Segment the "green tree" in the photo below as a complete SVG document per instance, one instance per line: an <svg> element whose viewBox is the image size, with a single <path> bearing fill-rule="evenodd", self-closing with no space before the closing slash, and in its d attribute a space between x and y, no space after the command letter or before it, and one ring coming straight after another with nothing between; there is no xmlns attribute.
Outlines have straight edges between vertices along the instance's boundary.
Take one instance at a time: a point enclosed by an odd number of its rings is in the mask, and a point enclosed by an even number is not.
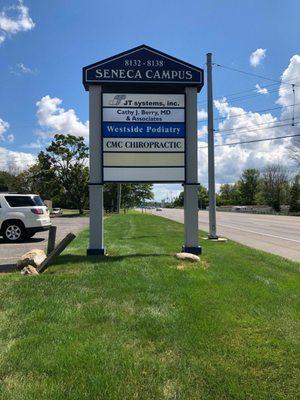
<svg viewBox="0 0 300 400"><path fill-rule="evenodd" d="M266 204L270 206L277 212L279 212L283 203L287 200L287 195L289 191L288 178L287 172L286 168L279 164L269 164L263 171L261 181L261 187L262 195L264 199Z"/></svg>
<svg viewBox="0 0 300 400"><path fill-rule="evenodd" d="M205 209L208 205L209 204L208 191L206 187L200 184L198 190L198 205L199 209ZM174 199L173 206L176 207L183 207L184 205L184 193L183 191L179 193L179 195Z"/></svg>
<svg viewBox="0 0 300 400"><path fill-rule="evenodd" d="M180 192L178 196L175 198L173 203L174 207L183 207L184 205L184 192L182 192L184 191Z"/></svg>
<svg viewBox="0 0 300 400"><path fill-rule="evenodd" d="M124 209L128 208L135 207L142 205L146 200L152 200L154 197L152 189L153 189L153 185L151 184L125 184L123 185L122 186L122 192L121 205Z"/></svg>
<svg viewBox="0 0 300 400"><path fill-rule="evenodd" d="M247 205L254 205L256 200L256 195L258 191L259 187L259 181L260 173L258 170L254 169L245 169L243 172L239 182L239 187L241 198L241 200L242 204Z"/></svg>
<svg viewBox="0 0 300 400"><path fill-rule="evenodd" d="M9 190L9 191L16 190L15 185L16 187L16 176L11 173L7 171L0 171L0 189L4 191Z"/></svg>
<svg viewBox="0 0 300 400"><path fill-rule="evenodd" d="M239 182L238 182L234 184L222 184L220 188L220 192L218 196L218 205L237 205L241 203L241 197L239 185Z"/></svg>
<svg viewBox="0 0 300 400"><path fill-rule="evenodd" d="M142 205L145 201L153 199L153 191L152 193L153 185L151 184L122 184L121 206L125 209ZM104 207L106 211L117 211L117 184L104 184Z"/></svg>
<svg viewBox="0 0 300 400"><path fill-rule="evenodd" d="M209 203L209 200L208 191L206 187L200 184L199 186L198 193L198 208L201 209L206 209Z"/></svg>
<svg viewBox="0 0 300 400"><path fill-rule="evenodd" d="M37 163L32 166L27 170L23 172L16 176L15 185L17 191L23 193L36 193L40 195L43 199L52 199L55 203L55 200L59 202L63 189L55 174L54 170L49 167L51 167L50 163L46 158L39 155Z"/></svg>
<svg viewBox="0 0 300 400"><path fill-rule="evenodd" d="M40 177L46 181L50 172L54 177L59 187L63 192L69 206L78 209L80 214L82 214L88 198L88 187L89 173L86 165L89 153L83 137L78 137L71 135L56 134L53 141L46 149L46 150L39 153L39 162L43 167Z"/></svg>
<svg viewBox="0 0 300 400"><path fill-rule="evenodd" d="M292 212L300 212L300 175L297 175L294 180L291 186L290 192L290 196L289 211Z"/></svg>

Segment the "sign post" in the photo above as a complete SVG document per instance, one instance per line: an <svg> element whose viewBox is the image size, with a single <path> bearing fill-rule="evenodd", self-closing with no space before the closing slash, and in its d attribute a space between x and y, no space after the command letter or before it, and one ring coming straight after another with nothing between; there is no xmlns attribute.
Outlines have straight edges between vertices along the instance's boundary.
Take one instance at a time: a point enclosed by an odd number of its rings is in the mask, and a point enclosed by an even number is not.
<svg viewBox="0 0 300 400"><path fill-rule="evenodd" d="M152 48L143 45L83 68L83 84L90 94L90 243L87 255L105 255L103 237L103 183L180 183L184 184L185 239L183 250L199 255L201 251L198 241L198 200L197 147L197 94L203 86L203 70Z"/></svg>

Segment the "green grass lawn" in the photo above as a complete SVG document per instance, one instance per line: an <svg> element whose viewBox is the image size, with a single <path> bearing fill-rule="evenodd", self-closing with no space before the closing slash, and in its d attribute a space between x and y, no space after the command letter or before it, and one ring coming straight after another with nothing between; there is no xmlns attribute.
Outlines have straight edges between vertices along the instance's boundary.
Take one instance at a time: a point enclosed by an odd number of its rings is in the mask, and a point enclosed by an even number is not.
<svg viewBox="0 0 300 400"><path fill-rule="evenodd" d="M89 210L85 210L84 209L83 214L80 215L78 210L76 209L62 209L63 215L62 213L62 217L79 217L88 216L89 214Z"/></svg>
<svg viewBox="0 0 300 400"><path fill-rule="evenodd" d="M198 400L219 399L297 399L299 394L297 385L299 353L299 264L230 242L226 243L202 242L204 249L201 265L183 264L174 258L173 254L181 249L184 225L146 214L111 215L105 222L106 231L105 235L109 256L101 260L85 257L88 238L87 232L83 232L63 255L42 276L22 276L18 273L0 275L0 306L1 400L44 400L85 399L90 400L175 399Z"/></svg>

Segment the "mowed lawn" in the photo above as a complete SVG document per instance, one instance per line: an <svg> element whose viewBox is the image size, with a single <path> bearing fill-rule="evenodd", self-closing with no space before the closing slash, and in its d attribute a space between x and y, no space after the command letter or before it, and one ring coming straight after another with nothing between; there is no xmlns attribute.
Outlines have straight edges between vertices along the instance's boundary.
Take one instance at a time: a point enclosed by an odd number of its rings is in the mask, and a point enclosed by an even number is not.
<svg viewBox="0 0 300 400"><path fill-rule="evenodd" d="M22 276L18 273L0 275L1 310L0 328L1 374L1 399L20 400L131 399L206 399L292 399L299 398L299 264L233 243L216 243L201 241L204 249L201 265L179 262L173 255L183 244L183 225L158 217L145 214L113 215L105 220L105 238L109 256L102 260L85 257L89 233L83 232L63 255L42 276Z"/></svg>

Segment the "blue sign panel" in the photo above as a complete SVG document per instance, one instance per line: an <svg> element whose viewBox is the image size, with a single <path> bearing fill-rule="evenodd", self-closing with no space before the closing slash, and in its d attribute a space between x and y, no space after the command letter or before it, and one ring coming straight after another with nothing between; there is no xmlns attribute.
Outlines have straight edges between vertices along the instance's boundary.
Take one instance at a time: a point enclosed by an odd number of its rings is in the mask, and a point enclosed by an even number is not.
<svg viewBox="0 0 300 400"><path fill-rule="evenodd" d="M95 84L112 83L149 84L168 84L190 86L195 86L200 90L203 85L203 71L202 69L180 60L145 45L143 45L83 68L83 82L87 91L89 84Z"/></svg>
<svg viewBox="0 0 300 400"><path fill-rule="evenodd" d="M103 137L115 137L120 138L124 137L129 138L185 138L185 123L156 123L152 124L144 123L140 124L108 122L103 122L102 126L103 132L102 130Z"/></svg>

